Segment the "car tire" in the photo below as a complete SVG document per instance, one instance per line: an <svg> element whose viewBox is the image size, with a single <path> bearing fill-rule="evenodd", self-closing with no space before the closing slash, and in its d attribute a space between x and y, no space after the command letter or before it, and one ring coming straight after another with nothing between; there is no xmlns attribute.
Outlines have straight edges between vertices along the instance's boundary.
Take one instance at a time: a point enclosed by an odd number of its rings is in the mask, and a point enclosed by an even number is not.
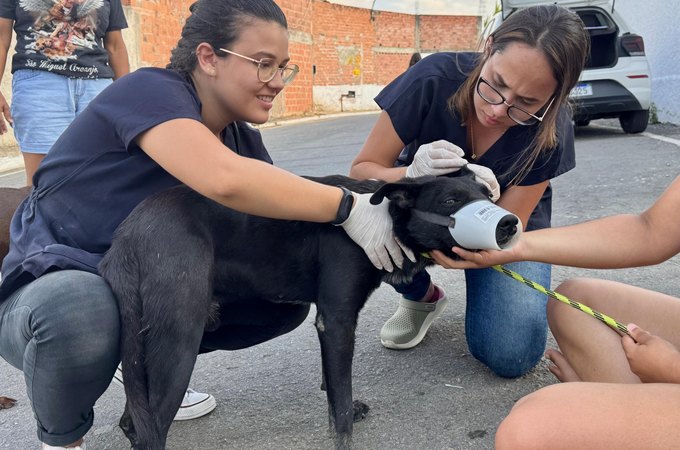
<svg viewBox="0 0 680 450"><path fill-rule="evenodd" d="M576 126L580 127L584 127L589 125L590 124L590 120L576 120L575 123Z"/></svg>
<svg viewBox="0 0 680 450"><path fill-rule="evenodd" d="M624 113L619 117L619 121L622 128L624 132L631 134L640 133L646 130L649 120L649 110L642 110L638 111L633 111Z"/></svg>

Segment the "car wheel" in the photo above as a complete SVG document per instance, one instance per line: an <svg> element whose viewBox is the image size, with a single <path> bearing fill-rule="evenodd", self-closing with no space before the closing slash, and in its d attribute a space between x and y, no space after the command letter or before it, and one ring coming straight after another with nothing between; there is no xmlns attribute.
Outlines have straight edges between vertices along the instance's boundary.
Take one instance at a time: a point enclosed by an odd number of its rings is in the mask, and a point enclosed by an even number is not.
<svg viewBox="0 0 680 450"><path fill-rule="evenodd" d="M647 127L649 119L649 110L642 110L638 111L634 111L623 113L619 118L620 123L622 128L624 132L633 134L643 132Z"/></svg>
<svg viewBox="0 0 680 450"><path fill-rule="evenodd" d="M575 125L579 127L584 127L589 125L590 124L590 120L577 120L576 122L575 120Z"/></svg>

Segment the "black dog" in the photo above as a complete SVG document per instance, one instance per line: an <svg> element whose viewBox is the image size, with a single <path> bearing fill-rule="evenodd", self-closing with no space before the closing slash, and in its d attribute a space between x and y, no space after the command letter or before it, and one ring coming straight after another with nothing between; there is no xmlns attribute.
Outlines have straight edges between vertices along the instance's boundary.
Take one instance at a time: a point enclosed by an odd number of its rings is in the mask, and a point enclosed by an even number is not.
<svg viewBox="0 0 680 450"><path fill-rule="evenodd" d="M327 224L269 219L243 214L220 205L185 187L176 187L143 201L118 228L111 248L100 265L100 272L111 286L119 302L122 327L122 358L127 404L121 425L136 449L164 449L168 430L189 382L204 329L215 326L215 302L219 314L229 317L231 304L253 298L274 302L316 303L316 324L321 346L323 380L326 387L331 427L335 434L337 448L350 448L354 416L367 412L367 406L352 400L351 369L358 314L370 295L383 281L406 282L416 273L433 262L419 254L436 248L449 253L455 243L447 227L427 221L411 213L415 209L447 217L469 202L489 198L489 190L475 181L472 173L465 168L457 178L426 177L393 183L358 181L342 176L312 178L325 184L342 185L358 193L374 192L371 200L375 205L388 197L396 236L419 256L416 263L406 260L403 269L390 273L376 269L359 246L354 243L341 228ZM504 225L504 239L516 234L516 221Z"/></svg>

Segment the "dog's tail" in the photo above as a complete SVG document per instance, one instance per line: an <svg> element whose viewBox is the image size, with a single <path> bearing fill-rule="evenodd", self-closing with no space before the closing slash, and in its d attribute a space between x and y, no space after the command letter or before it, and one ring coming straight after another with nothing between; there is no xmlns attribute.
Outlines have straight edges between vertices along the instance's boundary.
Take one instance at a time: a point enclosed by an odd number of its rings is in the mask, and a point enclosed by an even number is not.
<svg viewBox="0 0 680 450"><path fill-rule="evenodd" d="M143 326L144 311L139 291L139 265L134 252L124 255L115 255L118 249L114 245L100 262L99 271L109 284L117 299L121 320L121 354L124 385L127 401L126 410L130 415L125 432L135 449L155 450L165 448L165 443L157 440L165 440L165 434L160 431L149 400L149 391L144 361L145 357L145 330ZM110 264L110 260L116 260L115 268Z"/></svg>

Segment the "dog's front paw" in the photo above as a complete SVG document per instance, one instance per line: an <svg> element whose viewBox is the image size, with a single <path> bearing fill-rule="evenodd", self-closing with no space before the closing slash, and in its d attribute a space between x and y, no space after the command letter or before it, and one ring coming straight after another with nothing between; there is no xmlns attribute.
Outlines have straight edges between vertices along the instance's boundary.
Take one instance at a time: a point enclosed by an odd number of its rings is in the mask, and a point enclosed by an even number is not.
<svg viewBox="0 0 680 450"><path fill-rule="evenodd" d="M360 421L364 419L367 415L370 409L370 407L364 403L355 399L353 402L354 411L354 415L353 420L355 423Z"/></svg>

